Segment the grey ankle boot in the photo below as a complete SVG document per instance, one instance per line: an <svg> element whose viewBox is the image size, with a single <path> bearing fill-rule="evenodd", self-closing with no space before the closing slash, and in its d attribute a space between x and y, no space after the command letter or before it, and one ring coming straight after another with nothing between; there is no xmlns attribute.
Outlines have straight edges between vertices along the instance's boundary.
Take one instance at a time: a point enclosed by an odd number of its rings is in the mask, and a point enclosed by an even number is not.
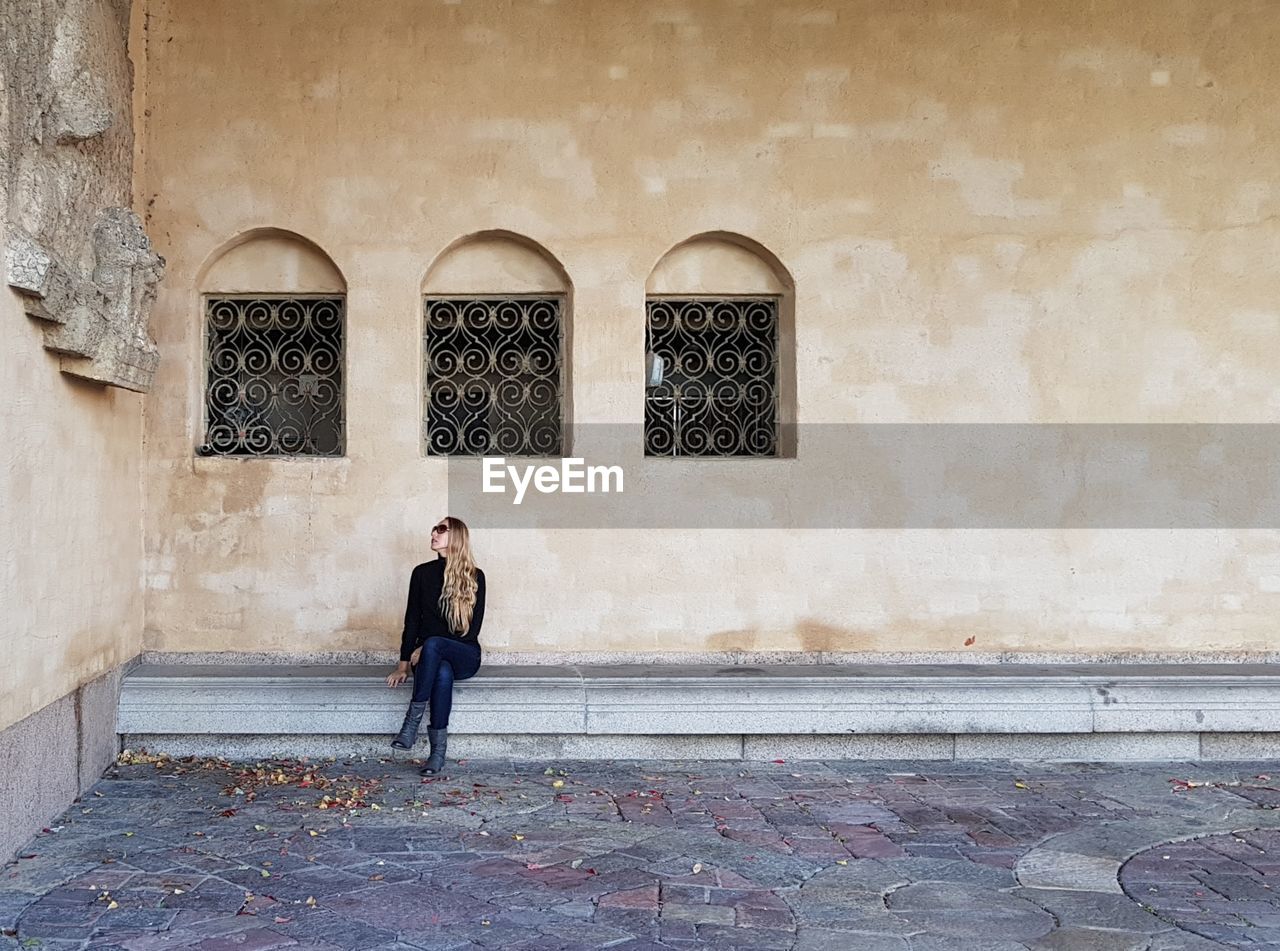
<svg viewBox="0 0 1280 951"><path fill-rule="evenodd" d="M411 702L399 733L391 742L392 747L403 749L411 749L416 741L420 723L427 706L427 702Z"/></svg>
<svg viewBox="0 0 1280 951"><path fill-rule="evenodd" d="M428 736L430 744L430 756L420 771L421 775L433 775L444 769L447 746L447 732L446 728L436 729L428 728Z"/></svg>

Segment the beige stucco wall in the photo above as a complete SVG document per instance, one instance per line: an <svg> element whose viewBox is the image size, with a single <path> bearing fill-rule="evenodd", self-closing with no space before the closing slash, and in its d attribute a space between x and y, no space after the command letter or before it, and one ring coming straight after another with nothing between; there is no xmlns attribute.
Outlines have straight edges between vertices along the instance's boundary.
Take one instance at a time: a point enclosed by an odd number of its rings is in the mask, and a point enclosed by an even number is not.
<svg viewBox="0 0 1280 951"><path fill-rule="evenodd" d="M13 724L139 654L143 624L140 464L142 420L140 395L80 381L59 372L58 356L43 349L41 328L24 313L18 297L7 289L0 290L0 318L6 327L4 359L0 359L0 438L7 449L0 473L0 535L3 539L3 611L0 615L0 645L6 662L0 666L0 730ZM0 212L0 240L7 217Z"/></svg>
<svg viewBox="0 0 1280 951"><path fill-rule="evenodd" d="M44 348L44 324L27 316L19 295L0 285L0 319L5 331L0 363L0 443L4 446L0 493L0 731L42 710L44 714L0 741L11 780L22 784L28 799L15 809L0 854L29 832L36 811L48 822L83 785L78 780L98 775L114 741L114 721L101 718L114 708L115 669L140 653L143 632L141 447L143 398L137 393L84 381L62 373L59 355ZM92 268L89 234L97 213L106 206L130 204L131 117L128 100L130 62L126 43L127 7L117 2L77 6L57 3L33 10L4 4L0 17L19 45L7 48L0 71L0 247L8 247L12 220L72 262ZM110 119L102 133L70 144L56 143L49 124L84 116L85 103L109 107ZM94 735L104 745L90 756L76 753L77 735ZM90 697L69 694L97 680ZM34 47L40 41L51 43L51 51ZM75 774L83 759L84 778Z"/></svg>
<svg viewBox="0 0 1280 951"><path fill-rule="evenodd" d="M738 232L774 253L795 283L795 402L799 422L1275 421L1280 412L1280 159L1280 8L1271 0L1203 0L747 2L735 0L342 3L149 0L143 187L149 232L170 264L152 325L164 359L145 417L147 646L162 650L318 650L391 647L396 640L409 568L427 552L426 530L447 508L444 462L423 458L420 441L420 293L431 261L466 234L511 230L543 245L572 280L572 416L577 424L642 419L643 297L651 269L670 248L701 232ZM495 532L476 525L477 553L491 584L484 643L517 649L1183 650L1272 648L1280 595L1280 538L1272 531ZM195 459L201 424L201 275L226 242L254 228L284 228L317 243L339 268L348 290L348 457L336 460Z"/></svg>
<svg viewBox="0 0 1280 951"><path fill-rule="evenodd" d="M82 382L59 372L58 357L43 348L41 328L25 315L15 294L0 289L0 318L6 327L4 356L0 363L0 438L7 449L0 473L0 536L3 540L3 610L0 614L0 730L139 654L143 624L140 464L142 399L138 394Z"/></svg>

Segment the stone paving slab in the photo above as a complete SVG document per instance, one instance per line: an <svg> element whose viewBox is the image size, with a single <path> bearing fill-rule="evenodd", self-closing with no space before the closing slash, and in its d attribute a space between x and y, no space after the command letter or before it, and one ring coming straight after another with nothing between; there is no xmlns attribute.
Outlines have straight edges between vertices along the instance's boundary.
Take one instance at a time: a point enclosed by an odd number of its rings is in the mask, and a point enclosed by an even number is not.
<svg viewBox="0 0 1280 951"><path fill-rule="evenodd" d="M668 949L679 948L896 951L1051 949L1161 951L1280 946L1280 795L1257 764L1081 764L651 761L522 763L453 761L444 776L421 779L411 761L387 759L245 763L129 754L0 873L0 951L13 948L240 951L284 949Z"/></svg>
<svg viewBox="0 0 1280 951"><path fill-rule="evenodd" d="M1280 947L1280 830L1265 829L1206 836L1187 841L1159 845L1130 857L1118 873L1125 895L1182 929L1230 947L1251 948Z"/></svg>

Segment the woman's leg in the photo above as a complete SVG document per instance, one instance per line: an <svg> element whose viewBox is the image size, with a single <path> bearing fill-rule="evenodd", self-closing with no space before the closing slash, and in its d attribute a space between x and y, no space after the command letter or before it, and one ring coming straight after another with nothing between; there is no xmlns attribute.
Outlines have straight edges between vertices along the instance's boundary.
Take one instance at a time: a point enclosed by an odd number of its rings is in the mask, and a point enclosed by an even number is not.
<svg viewBox="0 0 1280 951"><path fill-rule="evenodd" d="M441 651L441 645L448 639L440 637L431 637L424 642L418 664L414 667L414 679L413 702L428 702L431 696L431 689L435 681L442 658Z"/></svg>
<svg viewBox="0 0 1280 951"><path fill-rule="evenodd" d="M413 701L424 702L434 699L434 688L440 676L440 668L445 662L451 667L451 674L446 690L451 694L453 681L469 679L478 671L480 657L479 648L444 637L430 637L423 645L419 662L414 671L414 682Z"/></svg>
<svg viewBox="0 0 1280 951"><path fill-rule="evenodd" d="M452 704L453 684L455 680L467 679L477 672L480 660L478 647L441 637L433 637L426 641L415 676L415 699L429 700L431 715L428 733L431 744L431 755L421 771L425 774L434 774L444 767L447 739L446 731Z"/></svg>
<svg viewBox="0 0 1280 951"><path fill-rule="evenodd" d="M452 665L446 660L442 660L439 665L436 678L431 688L429 729L445 729L448 725L449 716L451 711L454 677Z"/></svg>

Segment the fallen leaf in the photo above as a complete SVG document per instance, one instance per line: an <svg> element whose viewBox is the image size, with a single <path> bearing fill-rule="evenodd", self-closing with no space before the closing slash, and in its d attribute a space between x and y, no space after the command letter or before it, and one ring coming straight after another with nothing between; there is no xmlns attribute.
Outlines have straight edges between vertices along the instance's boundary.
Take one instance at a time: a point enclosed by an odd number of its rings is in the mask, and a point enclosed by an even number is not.
<svg viewBox="0 0 1280 951"><path fill-rule="evenodd" d="M380 881L384 879L385 875L383 874L376 874L369 876L369 881Z"/></svg>
<svg viewBox="0 0 1280 951"><path fill-rule="evenodd" d="M963 642L965 646L973 646L976 642L976 636L971 636Z"/></svg>
<svg viewBox="0 0 1280 951"><path fill-rule="evenodd" d="M700 873L703 869L702 863L695 863L692 868L692 873L696 874Z"/></svg>
<svg viewBox="0 0 1280 951"><path fill-rule="evenodd" d="M517 841L521 841L525 839L525 835L516 833L518 834L513 834L513 838Z"/></svg>
<svg viewBox="0 0 1280 951"><path fill-rule="evenodd" d="M118 902L112 900L107 906L107 910L111 910L115 909L119 907Z"/></svg>
<svg viewBox="0 0 1280 951"><path fill-rule="evenodd" d="M316 900L314 896L310 896L306 899L305 903L307 906L314 907L316 904Z"/></svg>
<svg viewBox="0 0 1280 951"><path fill-rule="evenodd" d="M288 923L292 921L291 917L278 916L274 918L274 922L280 924Z"/></svg>
<svg viewBox="0 0 1280 951"><path fill-rule="evenodd" d="M571 861L571 868L577 869L583 864L583 859L579 858Z"/></svg>
<svg viewBox="0 0 1280 951"><path fill-rule="evenodd" d="M1026 784L1021 781L1015 781L1014 784L1015 788L1024 789L1028 788Z"/></svg>
<svg viewBox="0 0 1280 951"><path fill-rule="evenodd" d="M553 788L560 788L564 786L564 780L560 779L556 779L551 784Z"/></svg>

